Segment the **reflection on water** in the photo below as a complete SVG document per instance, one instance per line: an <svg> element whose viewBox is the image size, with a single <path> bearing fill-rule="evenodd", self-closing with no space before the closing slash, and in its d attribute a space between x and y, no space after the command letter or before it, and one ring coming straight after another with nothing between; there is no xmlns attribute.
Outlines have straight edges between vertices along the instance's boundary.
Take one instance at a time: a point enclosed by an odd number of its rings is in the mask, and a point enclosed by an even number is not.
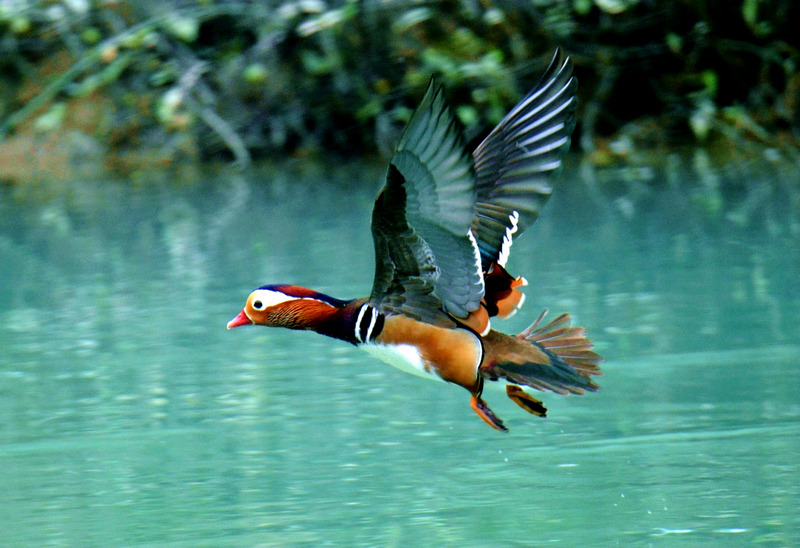
<svg viewBox="0 0 800 548"><path fill-rule="evenodd" d="M369 214L381 174L379 167L288 166L241 175L219 174L199 184L127 186L106 181L76 184L68 194L40 201L19 201L11 188L0 196L0 487L1 545L358 545L778 546L799 544L800 324L797 205L753 191L726 215L714 209L726 171L667 172L663 190L636 191L638 172L618 183L626 190L610 196L608 181L567 175L538 223L516 243L509 267L531 280L525 312L498 326L509 333L521 330L544 308L572 312L607 358L601 393L580 397L544 396L552 416L541 421L516 409L493 385L486 397L511 428L509 436L495 433L475 417L462 390L403 374L346 345L311 334L259 328L224 329L254 286L287 281L345 298L367 295L373 278Z"/></svg>

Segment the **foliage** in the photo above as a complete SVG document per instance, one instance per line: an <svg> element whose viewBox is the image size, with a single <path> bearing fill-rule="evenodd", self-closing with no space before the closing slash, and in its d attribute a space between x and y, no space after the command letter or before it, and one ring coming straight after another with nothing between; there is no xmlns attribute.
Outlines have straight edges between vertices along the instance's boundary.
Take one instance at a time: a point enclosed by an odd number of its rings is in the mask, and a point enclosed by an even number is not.
<svg viewBox="0 0 800 548"><path fill-rule="evenodd" d="M433 73L444 83L469 139L477 139L533 85L558 44L573 55L580 83L579 142L599 166L621 161L611 144L626 136L635 148L690 142L748 144L777 149L796 148L800 140L800 51L790 37L790 22L800 20L795 0L743 0L737 4L706 0L690 3L673 0L536 0L530 3L451 1L447 2L322 0L269 1L199 0L169 3L102 0L1 0L0 13L0 133L7 141L28 134L58 133L73 136L64 146L74 146L76 132L90 137L97 148L122 156L138 150L169 163L182 156L205 158L228 154L245 164L252 157L288 152L300 155L322 150L353 154L390 150ZM88 104L97 115L91 123L81 114Z"/></svg>

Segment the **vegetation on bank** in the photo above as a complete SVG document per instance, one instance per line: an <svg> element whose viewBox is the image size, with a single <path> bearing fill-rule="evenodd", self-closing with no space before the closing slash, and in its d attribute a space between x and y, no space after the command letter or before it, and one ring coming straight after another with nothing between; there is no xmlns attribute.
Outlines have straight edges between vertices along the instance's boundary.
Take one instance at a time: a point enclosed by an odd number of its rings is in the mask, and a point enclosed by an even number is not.
<svg viewBox="0 0 800 548"><path fill-rule="evenodd" d="M172 2L95 0L1 0L0 15L0 179L10 182L38 175L63 174L64 166L81 158L102 159L111 170L122 173L200 159L231 158L246 165L251 159L289 153L300 156L323 151L355 156L390 150L433 73L442 80L469 139L479 140L536 81L558 45L572 55L580 83L579 124L575 140L597 167L661 161L663 150L700 143L716 157L762 154L796 164L800 138L800 52L790 26L800 20L796 0L737 0L733 2L662 0L536 0L529 2L371 0L326 2L322 0L270 1L201 0Z"/></svg>

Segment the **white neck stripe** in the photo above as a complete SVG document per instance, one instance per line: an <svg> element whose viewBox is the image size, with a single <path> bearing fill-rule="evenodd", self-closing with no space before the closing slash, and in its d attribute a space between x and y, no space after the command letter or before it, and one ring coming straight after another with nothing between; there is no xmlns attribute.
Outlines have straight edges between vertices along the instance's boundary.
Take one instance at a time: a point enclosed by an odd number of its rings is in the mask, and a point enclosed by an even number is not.
<svg viewBox="0 0 800 548"><path fill-rule="evenodd" d="M377 312L374 308L370 307L371 317L369 326L367 332L366 339L368 343L372 337L373 330L376 324L378 316Z"/></svg>
<svg viewBox="0 0 800 548"><path fill-rule="evenodd" d="M356 322L355 323L355 337L358 342L362 343L364 342L360 334L360 328L363 317L368 306L369 305L365 304L360 307Z"/></svg>

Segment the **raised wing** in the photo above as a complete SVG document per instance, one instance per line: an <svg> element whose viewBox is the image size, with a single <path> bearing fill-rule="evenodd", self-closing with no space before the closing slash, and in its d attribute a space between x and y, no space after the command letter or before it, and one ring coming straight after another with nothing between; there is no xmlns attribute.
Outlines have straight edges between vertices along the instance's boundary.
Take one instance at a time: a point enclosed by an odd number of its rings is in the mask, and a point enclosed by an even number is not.
<svg viewBox="0 0 800 548"><path fill-rule="evenodd" d="M562 160L569 148L571 135L576 123L575 117L577 80L572 77L572 61L558 49L540 81L519 104L514 107L474 152L477 187L476 215L472 227L479 246L483 269L487 270L496 262L504 267L514 233L519 234L534 223L552 191L551 180L562 164Z"/></svg>
<svg viewBox="0 0 800 548"><path fill-rule="evenodd" d="M443 91L432 79L424 98L409 122L389 166L385 185L377 197L372 218L372 229L376 255L376 273L370 301L384 312L401 313L433 323L441 324L451 322L441 311L463 319L479 307L484 293L483 277L477 245L470 232L475 215L476 188L472 160L465 152L462 136L444 99Z"/></svg>

